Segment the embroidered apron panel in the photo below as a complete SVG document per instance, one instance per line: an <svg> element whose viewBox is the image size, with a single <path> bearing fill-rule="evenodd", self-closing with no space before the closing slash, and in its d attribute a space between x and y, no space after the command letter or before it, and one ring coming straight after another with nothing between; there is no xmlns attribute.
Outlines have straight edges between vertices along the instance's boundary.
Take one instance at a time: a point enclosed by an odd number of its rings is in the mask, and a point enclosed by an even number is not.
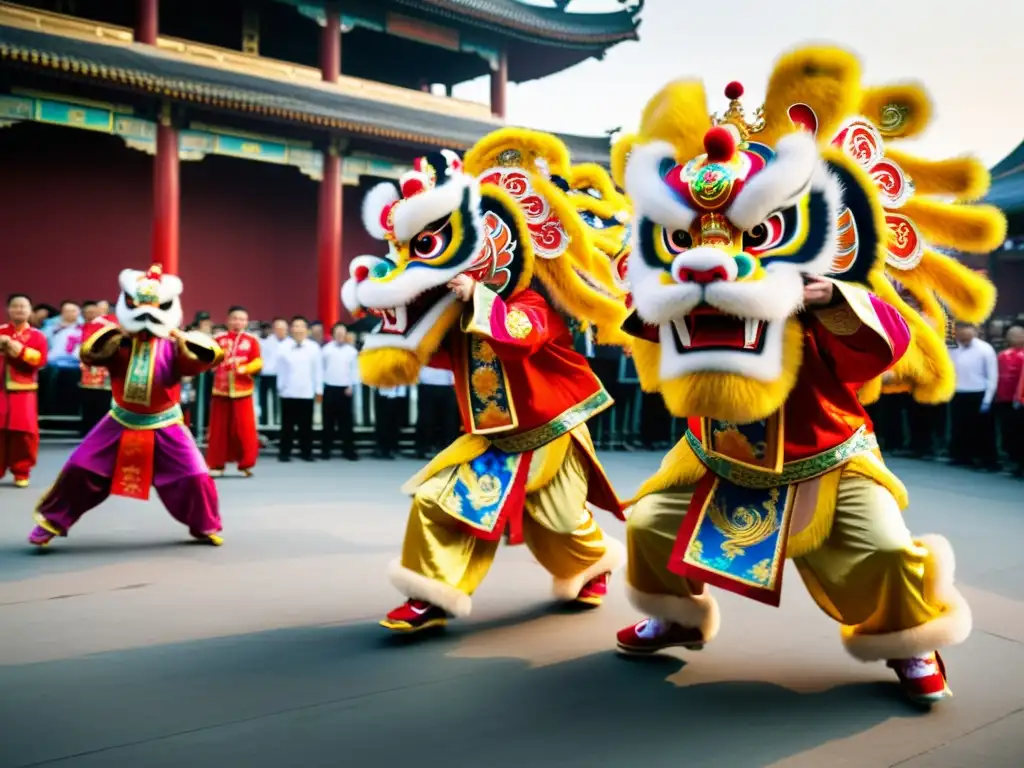
<svg viewBox="0 0 1024 768"><path fill-rule="evenodd" d="M789 485L763 489L741 487L708 473L697 485L669 562L669 570L684 577L704 582L774 606L779 605L787 541L796 487Z"/></svg>
<svg viewBox="0 0 1024 768"><path fill-rule="evenodd" d="M129 403L146 406L150 405L152 388L155 371L155 340L142 340L137 338L132 341L132 349L126 373L123 394L123 400Z"/></svg>
<svg viewBox="0 0 1024 768"><path fill-rule="evenodd" d="M501 362L492 347L485 339L472 335L468 335L468 350L467 361L469 410L472 423L472 431L476 434L488 434L514 429L518 423L508 380Z"/></svg>
<svg viewBox="0 0 1024 768"><path fill-rule="evenodd" d="M527 469L531 454L508 454L490 446L483 454L468 462L454 468L445 487L439 496L438 503L451 516L477 530L490 534L503 519L507 511L505 507L512 497L522 498L522 493L513 493L519 485L525 486L527 472L519 472L521 464L525 460Z"/></svg>
<svg viewBox="0 0 1024 768"><path fill-rule="evenodd" d="M784 456L784 439L781 415L777 412L767 419L745 424L739 424L711 419L704 419L702 425L702 442L708 455L714 458L726 459L744 466L776 473L782 472Z"/></svg>

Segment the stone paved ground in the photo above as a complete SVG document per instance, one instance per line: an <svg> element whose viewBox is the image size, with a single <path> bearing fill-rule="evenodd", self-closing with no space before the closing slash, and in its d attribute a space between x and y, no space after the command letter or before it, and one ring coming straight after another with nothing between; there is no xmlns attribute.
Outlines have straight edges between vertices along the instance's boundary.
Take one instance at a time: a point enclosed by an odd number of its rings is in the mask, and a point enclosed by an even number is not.
<svg viewBox="0 0 1024 768"><path fill-rule="evenodd" d="M834 625L814 607L791 570L781 610L723 595L725 620L719 640L702 652L671 655L644 663L624 660L612 653L614 630L636 618L616 581L610 601L599 611L577 615L547 603L549 581L524 548L504 551L476 600L476 615L436 638L411 643L391 641L374 622L398 601L383 573L402 536L406 504L396 487L416 466L408 461L281 465L265 459L255 480L220 480L228 544L219 550L192 545L156 503L109 502L91 514L69 538L38 554L23 545L35 496L53 479L65 452L48 449L31 492L0 485L0 765L116 768L417 765L450 768L522 766L570 768L821 766L991 767L1024 765L1024 483L924 463L892 462L913 492L912 529L947 534L958 550L960 583L975 612L975 633L967 644L946 654L956 698L927 715L904 704L887 669L850 660L841 650ZM659 460L652 454L609 454L608 467L622 493L631 492Z"/></svg>

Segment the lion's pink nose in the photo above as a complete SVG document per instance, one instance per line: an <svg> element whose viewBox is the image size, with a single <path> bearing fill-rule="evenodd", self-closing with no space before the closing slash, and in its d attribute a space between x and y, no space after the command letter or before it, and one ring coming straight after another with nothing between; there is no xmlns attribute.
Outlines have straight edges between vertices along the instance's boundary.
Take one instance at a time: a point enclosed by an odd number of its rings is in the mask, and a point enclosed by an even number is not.
<svg viewBox="0 0 1024 768"><path fill-rule="evenodd" d="M730 279L726 270L723 266L716 266L705 269L698 269L682 266L676 269L676 280L681 283L693 283L704 285L719 281L724 281Z"/></svg>

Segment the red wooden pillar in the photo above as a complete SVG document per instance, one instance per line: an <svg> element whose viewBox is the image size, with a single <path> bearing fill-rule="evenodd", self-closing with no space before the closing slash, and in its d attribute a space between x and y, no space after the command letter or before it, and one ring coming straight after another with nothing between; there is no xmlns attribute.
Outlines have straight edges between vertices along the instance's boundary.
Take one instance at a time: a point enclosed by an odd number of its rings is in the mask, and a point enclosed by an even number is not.
<svg viewBox="0 0 1024 768"><path fill-rule="evenodd" d="M321 59L322 81L336 83L340 77L341 55L341 32L340 13L335 9L327 9L326 23L322 30L321 51Z"/></svg>
<svg viewBox="0 0 1024 768"><path fill-rule="evenodd" d="M506 117L506 96L508 76L508 63L506 50L502 48L499 55L496 69L491 71L490 82L490 90L491 110L492 114L503 119Z"/></svg>
<svg viewBox="0 0 1024 768"><path fill-rule="evenodd" d="M320 187L318 221L317 276L317 317L328 331L340 318L341 261L342 249L342 200L341 157L336 143L332 141L324 156L323 175Z"/></svg>
<svg viewBox="0 0 1024 768"><path fill-rule="evenodd" d="M156 45L159 29L158 19L159 15L159 0L138 0L138 13L137 26L134 37L136 42L152 45Z"/></svg>
<svg viewBox="0 0 1024 768"><path fill-rule="evenodd" d="M179 203L180 199L179 174L178 133L171 121L170 104L164 104L157 127L154 167L153 219L152 234L152 261L163 265L164 273L179 274Z"/></svg>

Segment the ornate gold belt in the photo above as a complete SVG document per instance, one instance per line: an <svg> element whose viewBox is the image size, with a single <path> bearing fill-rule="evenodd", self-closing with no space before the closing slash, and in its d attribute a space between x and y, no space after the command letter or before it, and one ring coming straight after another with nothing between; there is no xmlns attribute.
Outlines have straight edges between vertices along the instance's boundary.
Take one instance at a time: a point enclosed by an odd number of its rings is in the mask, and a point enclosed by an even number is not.
<svg viewBox="0 0 1024 768"><path fill-rule="evenodd" d="M502 437L489 437L491 444L505 453L520 453L531 450L535 450L569 432L612 405L614 401L603 387L583 401L571 407L555 418L543 425L518 434Z"/></svg>
<svg viewBox="0 0 1024 768"><path fill-rule="evenodd" d="M712 473L741 487L764 489L805 481L823 474L847 462L855 456L877 450L877 438L862 426L849 438L837 446L810 457L785 463L779 473L739 465L727 459L707 454L698 438L689 430L686 435L688 443L699 459Z"/></svg>

